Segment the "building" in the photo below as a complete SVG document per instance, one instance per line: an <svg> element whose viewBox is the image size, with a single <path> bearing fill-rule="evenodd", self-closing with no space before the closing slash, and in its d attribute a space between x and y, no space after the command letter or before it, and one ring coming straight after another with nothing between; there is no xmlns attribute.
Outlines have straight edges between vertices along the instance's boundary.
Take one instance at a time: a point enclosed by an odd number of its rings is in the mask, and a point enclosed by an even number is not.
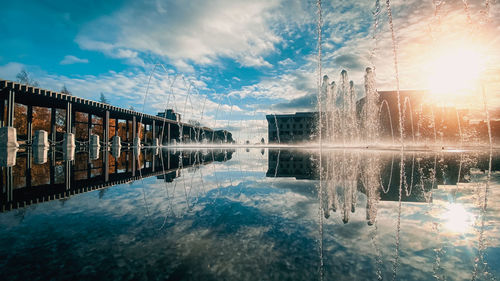
<svg viewBox="0 0 500 281"><path fill-rule="evenodd" d="M383 142L393 142L399 140L400 136L399 121L399 115L401 110L403 131L403 138L405 142L416 142L425 144L446 143L450 144L467 143L483 144L488 142L488 127L483 115L473 114L470 110L437 104L430 99L430 94L423 90L400 90L399 103L397 91L378 91L378 103L371 112L366 112L366 96L356 101L356 115L354 122L350 121L352 117L348 112L343 115L338 110L332 111L330 107L324 105L325 111L322 120L322 137L324 141L335 142L340 140L350 142L369 140L373 138ZM294 114L266 115L268 123L268 143L298 143L318 140L319 132L318 112L299 112ZM500 122L498 117L493 110L490 114L491 132L494 144L500 137ZM368 127L372 128L366 122L368 116L374 117L378 125L376 136L369 135ZM397 105L401 104L401 109Z"/></svg>
<svg viewBox="0 0 500 281"><path fill-rule="evenodd" d="M8 134L1 134L3 146L31 146L35 140L36 131L44 131L48 136L48 141L53 145L62 145L67 136L71 136L68 143L72 146L83 146L90 141L92 135L98 136L100 141L106 146L111 144L115 136L120 137L120 142L124 145L132 146L140 140L140 143L145 145L170 144L177 142L193 142L210 141L215 138L213 129L180 122L180 115L171 110L166 111L155 116L127 109L66 94L21 84L12 81L0 80L0 125L7 129ZM226 132L225 139L229 139ZM189 141L186 136L190 137Z"/></svg>
<svg viewBox="0 0 500 281"><path fill-rule="evenodd" d="M315 139L317 124L317 120L318 112L298 112L294 114L274 115L265 115L268 122L268 143L284 143L305 142L310 141Z"/></svg>
<svg viewBox="0 0 500 281"><path fill-rule="evenodd" d="M164 112L159 112L157 115L157 116L165 118L171 120L179 122L181 121L181 117L180 113L176 113L173 109L168 109Z"/></svg>

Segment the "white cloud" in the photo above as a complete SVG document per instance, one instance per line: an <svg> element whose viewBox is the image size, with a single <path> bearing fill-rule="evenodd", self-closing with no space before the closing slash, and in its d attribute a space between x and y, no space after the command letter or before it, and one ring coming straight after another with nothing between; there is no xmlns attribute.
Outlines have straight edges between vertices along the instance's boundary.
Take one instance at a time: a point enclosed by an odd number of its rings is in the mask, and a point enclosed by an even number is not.
<svg viewBox="0 0 500 281"><path fill-rule="evenodd" d="M280 61L279 60L278 64L284 66L288 66L294 63L294 61L292 59L288 58L285 59Z"/></svg>
<svg viewBox="0 0 500 281"><path fill-rule="evenodd" d="M72 55L66 55L62 61L59 63L62 65L66 65L80 63L87 63L89 62L88 59L82 59Z"/></svg>
<svg viewBox="0 0 500 281"><path fill-rule="evenodd" d="M10 62L5 65L0 66L0 77L4 79L11 80L16 80L16 74L20 72L25 67L23 64L14 62Z"/></svg>
<svg viewBox="0 0 500 281"><path fill-rule="evenodd" d="M129 64L139 66L145 66L144 61L138 56L138 52L132 50L128 48L116 47L115 45L95 40L85 37L77 38L77 41L80 47L81 48L87 50L97 50L102 52L111 58L122 59L126 60Z"/></svg>
<svg viewBox="0 0 500 281"><path fill-rule="evenodd" d="M102 17L84 27L76 39L81 48L101 51L111 56L119 50L131 50L150 53L169 58L181 66L192 61L198 64L213 64L220 58L232 58L244 66L269 67L270 65L262 56L275 50L275 46L281 39L271 28L269 24L272 18L272 10L278 6L279 1L231 1L221 0L208 2L199 0L186 3L171 2L163 4L158 9L158 1L139 2L126 5L120 10L109 16Z"/></svg>

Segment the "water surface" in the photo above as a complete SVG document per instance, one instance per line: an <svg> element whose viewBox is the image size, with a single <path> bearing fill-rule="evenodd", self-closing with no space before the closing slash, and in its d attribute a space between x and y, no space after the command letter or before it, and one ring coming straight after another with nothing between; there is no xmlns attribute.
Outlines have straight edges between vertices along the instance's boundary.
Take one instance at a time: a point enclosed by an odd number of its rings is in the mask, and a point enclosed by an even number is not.
<svg viewBox="0 0 500 281"><path fill-rule="evenodd" d="M324 150L321 159L318 150L250 148L246 149L122 151L119 155L102 151L98 153L77 152L71 161L61 152L51 150L44 161L28 151L17 152L15 167L2 167L2 188L0 225L0 274L10 280L122 279L127 280L316 280L496 280L500 275L499 160L498 155L489 151L453 152L400 152L353 150Z"/></svg>

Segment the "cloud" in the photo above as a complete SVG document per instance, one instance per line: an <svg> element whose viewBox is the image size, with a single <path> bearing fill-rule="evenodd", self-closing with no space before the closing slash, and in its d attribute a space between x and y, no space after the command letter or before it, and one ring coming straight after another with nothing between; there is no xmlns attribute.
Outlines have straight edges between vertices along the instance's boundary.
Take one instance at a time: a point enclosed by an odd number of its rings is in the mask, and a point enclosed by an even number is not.
<svg viewBox="0 0 500 281"><path fill-rule="evenodd" d="M293 99L293 100L286 102L278 103L271 108L276 109L282 111L313 111L315 108L317 101L317 95L315 94L308 94L301 97Z"/></svg>
<svg viewBox="0 0 500 281"><path fill-rule="evenodd" d="M118 59L122 59L128 62L129 64L137 66L145 66L144 62L139 56L138 52L128 48L117 47L112 44L94 40L86 37L77 37L77 42L82 49L86 50L90 50L101 51L106 55L112 58Z"/></svg>
<svg viewBox="0 0 500 281"><path fill-rule="evenodd" d="M230 92L229 96L237 96L242 99L249 97L264 99L270 99L275 101L280 100L291 100L302 96L308 93L309 91L314 90L313 76L307 74L304 70L298 70L294 72L282 74L275 77L268 77L263 79L258 83L242 87L241 89Z"/></svg>
<svg viewBox="0 0 500 281"><path fill-rule="evenodd" d="M280 61L279 60L278 64L284 66L288 66L293 64L295 62L292 59L288 58L285 59Z"/></svg>
<svg viewBox="0 0 500 281"><path fill-rule="evenodd" d="M24 67L25 69L25 65L15 62L11 62L4 65L0 66L0 77L4 79L11 80L16 80L16 74L20 72Z"/></svg>
<svg viewBox="0 0 500 281"><path fill-rule="evenodd" d="M257 2L220 0L209 2L197 0L187 3L168 1L128 2L113 12L96 18L84 24L74 40L82 49L97 51L131 65L128 69L117 73L110 71L95 75L79 75L69 76L48 74L44 72L35 73L42 84L56 90L65 84L77 95L96 99L99 91L115 98L117 105L142 107L145 90L151 66L147 63L153 60L166 61L170 66L167 74L153 75L146 111L150 113L162 110L167 103L184 115L183 120L201 118L201 109L204 105L203 119L209 124L228 118L238 120L257 119L267 113L281 113L313 109L317 90L316 25L316 7L309 2L296 0L284 1L277 0ZM378 29L373 39L373 1L332 1L323 3L323 43L322 74L328 75L331 81L338 81L341 68L349 70L349 79L354 81L359 98L363 95L364 67L375 65L378 90L396 89L391 36L388 25L385 3L382 3ZM491 50L500 42L498 1L491 6L489 23L483 23L481 13L483 2L469 0L473 24L467 25L462 3L445 3L437 22L432 2L411 1L391 1L398 49L400 87L416 89L425 87L425 80L428 73L422 63L440 38L447 40L461 30L472 27L490 34L490 44L484 44L492 57L489 61L493 71L498 70L499 52ZM7 78L12 77L21 69L21 64L11 63L0 67L0 74ZM177 73L186 73L190 81L184 83L180 78L170 90L169 81ZM492 105L498 104L498 86L488 91ZM195 85L187 98L189 82ZM256 118L250 118L254 110L259 110ZM244 85L234 89L226 84ZM245 67L252 67L248 74ZM218 96L212 94L216 88ZM231 114L231 103L235 103Z"/></svg>
<svg viewBox="0 0 500 281"><path fill-rule="evenodd" d="M333 61L335 64L348 69L353 70L362 70L364 67L357 56L353 55L345 54L344 55L340 55L334 58Z"/></svg>
<svg viewBox="0 0 500 281"><path fill-rule="evenodd" d="M80 63L87 63L89 62L88 59L82 59L72 55L66 55L62 61L59 63L62 65L66 65Z"/></svg>
<svg viewBox="0 0 500 281"><path fill-rule="evenodd" d="M270 67L270 65L262 56L274 51L276 43L280 42L281 38L274 32L269 24L272 19L272 12L278 5L280 1L233 1L221 0L208 2L199 0L186 3L173 1L163 4L158 8L158 1L149 1L130 3L111 15L102 17L84 26L76 39L81 48L101 51L108 55L116 54L117 50L129 50L148 53L168 58L180 64L193 62L197 64L214 64L221 58L229 58L233 59L243 66L258 67Z"/></svg>

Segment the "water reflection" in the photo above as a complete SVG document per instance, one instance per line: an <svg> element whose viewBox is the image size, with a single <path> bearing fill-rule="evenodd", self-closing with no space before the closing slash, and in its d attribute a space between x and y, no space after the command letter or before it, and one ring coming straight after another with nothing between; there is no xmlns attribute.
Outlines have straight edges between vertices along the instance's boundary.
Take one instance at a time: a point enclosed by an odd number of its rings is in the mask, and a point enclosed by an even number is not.
<svg viewBox="0 0 500 281"><path fill-rule="evenodd" d="M410 152L404 153L345 150L332 150L324 152L322 156L322 173L319 172L319 153L314 150L269 150L267 177L293 177L298 180L321 180L325 187L321 195L324 199L325 204L323 208L326 217L330 216L328 212L340 210L343 214L344 220L348 220L348 213L355 211L357 191L362 192L367 196L367 220L373 221L373 216L376 212L376 204L379 200L386 201L422 202L432 203L432 191L440 185L449 186L463 185L471 182L471 177L476 173L483 173L488 170L491 163L493 172L500 169L500 161L495 158L490 162L490 156L488 152L455 153L447 152Z"/></svg>
<svg viewBox="0 0 500 281"><path fill-rule="evenodd" d="M26 206L40 202L68 197L75 194L95 190L146 177L154 176L167 178L171 181L180 174L180 169L198 165L203 165L215 161L226 161L231 159L233 151L219 150L209 153L197 151L181 151L150 149L141 151L137 149L110 152L95 147L87 151L64 150L60 151L56 150L49 151L45 149L25 150L20 152L14 151L8 156L12 158L2 169L2 188L3 192L0 198L0 208L4 211Z"/></svg>
<svg viewBox="0 0 500 281"><path fill-rule="evenodd" d="M500 273L500 260L493 258L500 255L500 215L499 158L488 151L458 152L410 152L325 150L320 161L318 150L252 149L224 150L123 150L119 153L100 149L97 157L87 151L76 151L71 161L60 151L49 151L46 160L35 163L37 157L31 151L17 151L14 166L2 167L2 205L6 209L0 216L0 255L4 257L0 272L14 280L41 279L64 280L70 276L87 279L258 280L329 280L430 280L494 280Z"/></svg>

